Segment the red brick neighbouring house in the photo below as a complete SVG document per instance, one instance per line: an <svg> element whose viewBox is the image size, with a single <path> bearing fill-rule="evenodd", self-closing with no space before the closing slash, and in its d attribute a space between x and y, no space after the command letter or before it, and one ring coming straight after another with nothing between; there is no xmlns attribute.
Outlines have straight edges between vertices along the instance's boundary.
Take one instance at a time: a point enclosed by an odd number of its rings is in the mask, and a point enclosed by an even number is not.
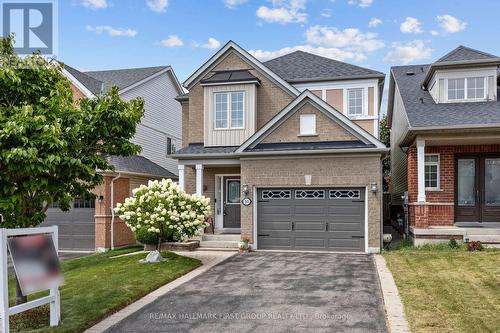
<svg viewBox="0 0 500 333"><path fill-rule="evenodd" d="M483 52L460 46L431 65L398 66L391 69L390 92L388 114L391 131L391 157L392 205L397 206L402 204L401 198L407 191L409 224L407 230L417 244L447 240L451 237L466 240L479 240L489 243L500 242L500 103L498 99L498 70L500 58Z"/></svg>

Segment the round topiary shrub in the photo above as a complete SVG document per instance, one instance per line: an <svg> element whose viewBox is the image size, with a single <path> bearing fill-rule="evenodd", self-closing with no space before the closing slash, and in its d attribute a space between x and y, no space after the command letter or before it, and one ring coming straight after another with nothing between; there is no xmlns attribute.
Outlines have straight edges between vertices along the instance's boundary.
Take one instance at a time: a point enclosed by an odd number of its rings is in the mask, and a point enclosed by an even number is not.
<svg viewBox="0 0 500 333"><path fill-rule="evenodd" d="M147 186L143 185L133 191L133 196L125 199L124 203L118 203L115 209L120 218L134 233L138 241L144 244L157 244L159 250L159 245L163 242L176 242L183 241L193 236L200 234L206 225L205 220L210 214L209 199L202 196L188 194L180 189L179 185L168 179L160 181L149 181Z"/></svg>

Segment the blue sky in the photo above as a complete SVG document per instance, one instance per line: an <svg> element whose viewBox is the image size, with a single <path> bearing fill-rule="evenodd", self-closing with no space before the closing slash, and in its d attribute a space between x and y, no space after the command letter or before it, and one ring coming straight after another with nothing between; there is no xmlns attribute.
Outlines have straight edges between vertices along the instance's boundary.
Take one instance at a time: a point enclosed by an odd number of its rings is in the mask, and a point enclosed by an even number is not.
<svg viewBox="0 0 500 333"><path fill-rule="evenodd" d="M431 62L461 44L495 54L500 55L500 43L491 37L498 34L496 24L500 10L500 1L496 0L420 0L416 1L400 0L162 0L59 0L59 59L79 69L88 70L151 66L171 64L182 82L220 47L231 39L264 60L298 48L344 61L379 70L387 73L391 65Z"/></svg>

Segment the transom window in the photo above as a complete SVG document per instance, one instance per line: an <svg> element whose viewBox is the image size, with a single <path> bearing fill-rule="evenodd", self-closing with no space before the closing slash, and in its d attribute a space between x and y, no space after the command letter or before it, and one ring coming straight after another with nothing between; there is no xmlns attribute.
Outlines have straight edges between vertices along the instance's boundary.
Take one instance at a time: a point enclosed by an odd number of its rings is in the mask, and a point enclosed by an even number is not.
<svg viewBox="0 0 500 333"><path fill-rule="evenodd" d="M331 190L330 189L329 194L330 199L359 199L360 197L360 190Z"/></svg>
<svg viewBox="0 0 500 333"><path fill-rule="evenodd" d="M363 88L356 88L354 89L348 89L347 92L347 103L348 115L352 116L356 116L363 115Z"/></svg>
<svg viewBox="0 0 500 333"><path fill-rule="evenodd" d="M426 189L431 190L435 190L439 189L440 184L439 183L439 172L440 174L439 165L439 154L425 154L425 185Z"/></svg>
<svg viewBox="0 0 500 333"><path fill-rule="evenodd" d="M244 127L244 92L224 92L222 93L215 93L215 129L240 129Z"/></svg>
<svg viewBox="0 0 500 333"><path fill-rule="evenodd" d="M262 193L262 199L291 199L291 191L289 190L264 190Z"/></svg>
<svg viewBox="0 0 500 333"><path fill-rule="evenodd" d="M316 133L316 115L314 114L303 114L301 115L300 116L300 135L315 135Z"/></svg>
<svg viewBox="0 0 500 333"><path fill-rule="evenodd" d="M470 78L464 78L448 79L448 100L454 101L452 100L485 99L485 77L472 77Z"/></svg>

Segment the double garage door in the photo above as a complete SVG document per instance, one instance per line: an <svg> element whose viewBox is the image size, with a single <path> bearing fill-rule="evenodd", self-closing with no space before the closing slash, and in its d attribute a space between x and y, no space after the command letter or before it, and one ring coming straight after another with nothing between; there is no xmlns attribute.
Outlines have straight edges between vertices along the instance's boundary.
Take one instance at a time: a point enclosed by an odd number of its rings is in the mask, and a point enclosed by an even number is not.
<svg viewBox="0 0 500 333"><path fill-rule="evenodd" d="M272 188L272 189L258 189L257 218L257 245L259 249L286 250L304 250L365 252L365 188Z"/></svg>

